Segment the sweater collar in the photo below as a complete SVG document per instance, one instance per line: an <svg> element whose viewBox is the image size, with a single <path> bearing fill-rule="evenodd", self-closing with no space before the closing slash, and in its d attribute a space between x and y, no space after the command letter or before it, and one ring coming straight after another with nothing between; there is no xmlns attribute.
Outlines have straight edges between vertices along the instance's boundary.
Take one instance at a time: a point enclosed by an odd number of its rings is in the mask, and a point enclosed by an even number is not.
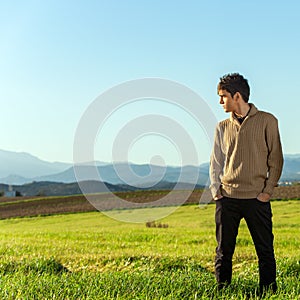
<svg viewBox="0 0 300 300"><path fill-rule="evenodd" d="M254 104L250 103L249 102L250 109L248 113L247 117L250 117L254 115L258 112L258 110L255 106ZM230 119L233 122L237 122L239 123L236 116L233 112L231 112Z"/></svg>

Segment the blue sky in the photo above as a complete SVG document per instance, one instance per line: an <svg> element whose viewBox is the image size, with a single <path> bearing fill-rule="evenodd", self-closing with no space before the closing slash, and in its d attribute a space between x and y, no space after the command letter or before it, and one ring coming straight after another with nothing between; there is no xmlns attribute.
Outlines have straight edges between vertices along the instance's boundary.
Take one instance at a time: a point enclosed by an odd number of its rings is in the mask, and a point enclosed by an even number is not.
<svg viewBox="0 0 300 300"><path fill-rule="evenodd" d="M250 100L259 108L272 113L278 118L284 153L300 153L299 124L300 107L297 92L300 80L300 3L296 1L172 1L168 0L136 1L0 1L0 66L1 136L0 149L28 152L48 161L72 161L74 136L80 119L86 109L101 93L122 82L145 77L163 78L178 82L197 92L208 103L218 120L228 117L217 102L216 87L219 77L226 73L238 71L248 79L251 87ZM148 101L119 110L107 122L95 146L95 159L110 161L111 146L116 133L136 115L164 111L169 117L180 121L194 138L201 162L209 160L210 146L202 131L183 112L155 101ZM179 160L176 147L163 137L147 136L135 144L128 155L131 161L140 163L148 161L157 154L163 156L167 164L178 164Z"/></svg>

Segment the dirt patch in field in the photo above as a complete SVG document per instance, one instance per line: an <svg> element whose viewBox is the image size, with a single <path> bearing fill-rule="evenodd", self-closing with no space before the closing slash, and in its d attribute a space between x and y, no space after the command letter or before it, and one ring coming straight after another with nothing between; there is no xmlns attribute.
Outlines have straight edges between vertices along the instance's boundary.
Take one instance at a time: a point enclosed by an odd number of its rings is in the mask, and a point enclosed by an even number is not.
<svg viewBox="0 0 300 300"><path fill-rule="evenodd" d="M32 199L30 200L22 198L15 198L14 197L15 201L8 201L4 204L0 205L0 218L2 219L16 217L34 216L65 213L76 212L84 212L96 210L85 198L84 196L69 196L71 197L51 198L51 197L42 199L38 198Z"/></svg>
<svg viewBox="0 0 300 300"><path fill-rule="evenodd" d="M272 197L272 199L300 199L300 185L298 184L299 185L285 186L280 186L275 188Z"/></svg>
<svg viewBox="0 0 300 300"><path fill-rule="evenodd" d="M17 197L13 198L5 197L0 197L0 219L45 215L68 213L87 212L100 210L127 209L138 207L147 207L166 206L186 204L199 204L202 194L202 190L195 190L186 198L188 191L177 191L163 201L159 201L164 197L170 195L170 191L153 191L119 192L112 194L97 194L87 200L84 195L80 195L56 197ZM283 186L275 188L272 199L300 199L300 184L293 186ZM123 201L117 201L121 198ZM115 194L118 198L113 197Z"/></svg>
<svg viewBox="0 0 300 300"><path fill-rule="evenodd" d="M170 191L139 191L135 192L118 192L114 194L98 194L89 197L89 201L82 195L55 197L38 197L34 198L30 197L0 198L0 219L3 219L17 217L23 217L67 213L86 212L100 210L125 209L134 208L135 204L139 207L143 204L142 206L147 207L176 205L178 203L182 204L183 200L181 193L177 192L162 203L158 201L170 193ZM201 191L193 191L185 203L198 203L201 196ZM123 199L120 205L119 199Z"/></svg>

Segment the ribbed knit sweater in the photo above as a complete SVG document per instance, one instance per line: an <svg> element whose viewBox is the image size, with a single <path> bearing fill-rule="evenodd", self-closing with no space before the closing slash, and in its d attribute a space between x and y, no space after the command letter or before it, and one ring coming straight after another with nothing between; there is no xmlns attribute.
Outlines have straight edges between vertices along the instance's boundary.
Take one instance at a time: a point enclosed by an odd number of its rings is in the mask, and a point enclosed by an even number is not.
<svg viewBox="0 0 300 300"><path fill-rule="evenodd" d="M210 187L213 197L219 194L232 198L245 199L250 199L255 198L262 192L272 195L273 189L276 186L281 175L283 164L283 158L277 119L272 114L258 110L253 104L250 104L250 111L241 125L233 112L228 119L222 121L217 125L215 133L215 139L210 162L210 179L211 183Z"/></svg>

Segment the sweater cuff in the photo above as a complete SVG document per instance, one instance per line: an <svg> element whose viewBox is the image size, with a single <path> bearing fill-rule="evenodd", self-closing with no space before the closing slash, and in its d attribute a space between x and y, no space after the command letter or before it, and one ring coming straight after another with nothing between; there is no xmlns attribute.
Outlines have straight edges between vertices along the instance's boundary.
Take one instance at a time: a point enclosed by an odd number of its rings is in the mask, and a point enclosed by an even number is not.
<svg viewBox="0 0 300 300"><path fill-rule="evenodd" d="M220 187L220 185L211 185L210 187L211 193L213 198L218 195L222 195Z"/></svg>
<svg viewBox="0 0 300 300"><path fill-rule="evenodd" d="M266 186L263 190L262 192L265 193L269 193L267 194L272 195L274 190L274 185L269 184L267 185Z"/></svg>

